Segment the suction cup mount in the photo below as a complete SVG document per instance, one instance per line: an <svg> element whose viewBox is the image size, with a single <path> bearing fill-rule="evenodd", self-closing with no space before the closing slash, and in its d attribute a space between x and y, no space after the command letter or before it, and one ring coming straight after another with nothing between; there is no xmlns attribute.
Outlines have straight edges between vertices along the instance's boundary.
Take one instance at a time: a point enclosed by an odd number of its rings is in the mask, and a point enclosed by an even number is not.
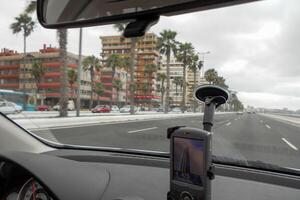
<svg viewBox="0 0 300 200"><path fill-rule="evenodd" d="M215 108L227 102L229 96L228 92L224 89L218 86L214 85L202 85L195 88L194 93L194 98L200 101L205 103L205 107L203 121L204 130L209 131L211 131L213 124L213 119L215 111Z"/></svg>

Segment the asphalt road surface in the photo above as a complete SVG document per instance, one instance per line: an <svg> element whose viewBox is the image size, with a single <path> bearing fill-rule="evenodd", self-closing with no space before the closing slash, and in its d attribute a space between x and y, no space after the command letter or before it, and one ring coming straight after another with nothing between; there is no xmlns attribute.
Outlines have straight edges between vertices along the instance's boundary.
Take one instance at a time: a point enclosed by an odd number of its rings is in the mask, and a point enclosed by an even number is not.
<svg viewBox="0 0 300 200"><path fill-rule="evenodd" d="M292 124L280 121L264 116L257 114L245 114L241 115L233 114L216 115L215 119L213 139L213 154L215 155L245 160L256 160L292 168L300 168L300 127ZM53 129L50 130L57 141L67 144L75 144L89 146L117 147L135 149L140 149L160 151L169 151L169 140L166 139L166 131L168 127L184 125L186 126L202 128L201 121L202 117L188 117L184 118L168 119L108 124L69 128ZM34 132L43 137L44 131L36 131Z"/></svg>

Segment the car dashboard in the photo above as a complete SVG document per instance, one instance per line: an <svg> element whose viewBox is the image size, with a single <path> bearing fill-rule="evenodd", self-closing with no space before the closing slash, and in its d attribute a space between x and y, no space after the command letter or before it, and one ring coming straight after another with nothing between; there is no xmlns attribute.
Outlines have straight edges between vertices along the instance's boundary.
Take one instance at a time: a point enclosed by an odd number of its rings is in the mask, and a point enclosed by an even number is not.
<svg viewBox="0 0 300 200"><path fill-rule="evenodd" d="M98 151L72 150L57 150L41 154L21 152L2 152L0 156L0 200L30 200L34 199L45 200L158 200L164 200L169 189L169 159L162 157ZM300 194L300 179L296 176L253 170L248 170L226 166L216 165L216 176L212 183L212 200L246 200L250 199L271 200L280 200L284 199L295 200L299 200Z"/></svg>

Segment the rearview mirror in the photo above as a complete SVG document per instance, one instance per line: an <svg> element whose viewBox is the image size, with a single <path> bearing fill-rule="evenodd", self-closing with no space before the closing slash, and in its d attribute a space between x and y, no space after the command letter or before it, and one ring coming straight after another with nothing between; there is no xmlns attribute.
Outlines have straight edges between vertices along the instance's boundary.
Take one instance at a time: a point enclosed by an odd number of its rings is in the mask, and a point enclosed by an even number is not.
<svg viewBox="0 0 300 200"><path fill-rule="evenodd" d="M226 6L253 1L255 0L38 0L37 5L38 19L43 26L47 28L67 28L88 26L92 26L102 24L110 24L119 22L132 21L142 18L150 18L152 20L161 15L172 15L180 13L184 13L193 11L204 10L213 8Z"/></svg>

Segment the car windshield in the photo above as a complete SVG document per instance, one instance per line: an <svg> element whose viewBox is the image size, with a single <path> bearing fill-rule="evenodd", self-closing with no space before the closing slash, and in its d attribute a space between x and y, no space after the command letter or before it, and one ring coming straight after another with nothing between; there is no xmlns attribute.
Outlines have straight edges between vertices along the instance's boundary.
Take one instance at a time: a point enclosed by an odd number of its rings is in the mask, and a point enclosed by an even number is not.
<svg viewBox="0 0 300 200"><path fill-rule="evenodd" d="M300 1L296 0L285 1L277 0L261 1L235 6L161 18L143 37L133 38L124 38L121 31L126 24L109 25L79 29L57 30L43 28L38 22L35 12L36 1L11 0L1 4L0 21L1 25L0 80L0 101L14 102L23 108L7 107L5 103L0 103L0 111L26 129L44 139L62 144L89 147L116 148L123 150L161 152L168 153L170 147L166 132L168 127L183 126L202 128L204 105L194 99L193 91L196 86L207 84L214 84L226 89L230 95L228 101L217 108L213 128L213 154L217 157L234 159L246 162L254 161L268 163L287 168L300 169L300 69L299 65L300 45ZM104 104L106 109L93 110L93 108L103 108Z"/></svg>

